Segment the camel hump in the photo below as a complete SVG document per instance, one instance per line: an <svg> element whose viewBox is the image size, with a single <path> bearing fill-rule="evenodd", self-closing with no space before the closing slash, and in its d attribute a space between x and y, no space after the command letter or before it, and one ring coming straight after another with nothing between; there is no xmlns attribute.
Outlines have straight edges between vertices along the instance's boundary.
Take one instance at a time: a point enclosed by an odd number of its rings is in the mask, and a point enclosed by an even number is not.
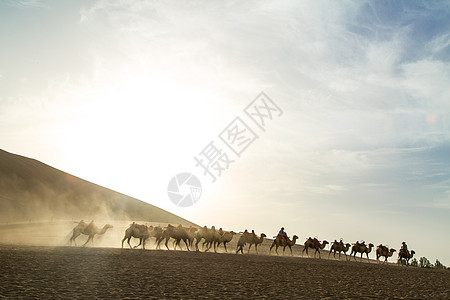
<svg viewBox="0 0 450 300"><path fill-rule="evenodd" d="M135 224L134 226L138 229L141 234L143 234L147 232L148 228L146 225L142 224Z"/></svg>

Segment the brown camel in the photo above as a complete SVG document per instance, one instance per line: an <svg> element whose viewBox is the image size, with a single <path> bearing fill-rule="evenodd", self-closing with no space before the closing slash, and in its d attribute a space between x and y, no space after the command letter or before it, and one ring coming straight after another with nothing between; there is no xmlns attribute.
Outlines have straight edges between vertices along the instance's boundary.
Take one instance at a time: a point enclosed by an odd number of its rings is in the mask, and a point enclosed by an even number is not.
<svg viewBox="0 0 450 300"><path fill-rule="evenodd" d="M346 253L349 249L351 245L348 243L344 244L341 239L339 242L335 240L331 247L330 248L329 257L332 251L333 252L334 259L335 257L336 252L339 253L339 260L341 256L341 252L343 252L345 256L345 257L347 261L347 257Z"/></svg>
<svg viewBox="0 0 450 300"><path fill-rule="evenodd" d="M231 242L231 241L236 233L232 231L228 232L225 231L220 237L218 242L217 244L217 248L219 247L222 242L227 253L227 246L226 248L227 243Z"/></svg>
<svg viewBox="0 0 450 300"><path fill-rule="evenodd" d="M159 226L155 226L157 227L153 227L153 229L150 234L150 237L155 237L155 244L157 244L157 243L162 237L164 229Z"/></svg>
<svg viewBox="0 0 450 300"><path fill-rule="evenodd" d="M165 241L165 245L167 249L168 250L169 250L168 246L168 242L171 237L172 232L176 229L175 228L173 225L169 224L168 225L168 226L162 230L162 231L158 238L157 236L156 245L156 249L160 249L160 244L164 239Z"/></svg>
<svg viewBox="0 0 450 300"><path fill-rule="evenodd" d="M204 241L202 245L202 249L206 248L205 252L206 250L207 252L218 238L217 235L217 230L216 232L215 226L213 226L209 229L205 226L198 231L197 230L196 237L196 242L195 247L196 245L196 251L200 251L198 245L203 238Z"/></svg>
<svg viewBox="0 0 450 300"><path fill-rule="evenodd" d="M325 240L324 240L321 245L320 241L316 238L312 238L310 237L305 241L303 250L302 251L302 257L304 252L306 251L306 253L309 258L308 249L311 248L315 249L314 256L315 257L317 252L318 254L319 252L319 259L320 257L320 250L325 248L328 243L329 245L329 242Z"/></svg>
<svg viewBox="0 0 450 300"><path fill-rule="evenodd" d="M207 235L206 245L207 249L204 251L210 251L208 250L212 247L214 247L214 252L217 252L217 245L219 244L221 237L224 233L223 229L221 227L219 230L215 230L214 226L213 226L210 231L210 235Z"/></svg>
<svg viewBox="0 0 450 300"><path fill-rule="evenodd" d="M272 244L269 250L269 256L274 245L276 248L276 252L278 256L278 251L277 251L279 247L283 247L283 255L284 255L286 247L290 247L289 248L291 252L291 255L293 255L292 250L292 246L294 246L298 237L297 235L294 235L291 241L288 237L287 240L285 238L278 236L276 238L272 243Z"/></svg>
<svg viewBox="0 0 450 300"><path fill-rule="evenodd" d="M123 244L126 239L130 248L133 248L130 243L131 238L138 238L139 240L139 244L133 247L137 248L142 244L143 249L145 249L145 241L150 237L153 230L153 226L148 227L147 225L143 225L137 224L133 222L134 223L130 224L130 227L125 230L125 234L123 239L122 240L122 247L123 249Z"/></svg>
<svg viewBox="0 0 450 300"><path fill-rule="evenodd" d="M194 227L190 226L192 227L186 228L187 235L188 233L188 239L190 247L192 247L193 242L196 236L196 234L198 230L199 229Z"/></svg>
<svg viewBox="0 0 450 300"><path fill-rule="evenodd" d="M168 242L171 237L175 240L174 246L174 250L176 250L176 248L177 244L181 248L180 244L181 240L185 243L187 250L190 251L189 246L188 239L189 241L189 235L187 230L180 224L180 225L176 227L170 224L163 231L161 235L157 240L157 249L160 248L160 244L164 239L165 241L165 245L167 249L168 250L169 250L168 246Z"/></svg>
<svg viewBox="0 0 450 300"><path fill-rule="evenodd" d="M409 265L409 260L414 257L415 251L413 250L409 251L404 249L400 249L398 255L398 261L403 262L403 258L406 262L406 265Z"/></svg>
<svg viewBox="0 0 450 300"><path fill-rule="evenodd" d="M195 235L196 243L195 242L196 251L199 251L199 249L198 245L201 241L203 239L207 240L205 238L208 234L208 230L209 230L206 225L199 230L197 231Z"/></svg>
<svg viewBox="0 0 450 300"><path fill-rule="evenodd" d="M357 241L352 247L352 252L351 250L350 258L353 254L355 261L356 259L356 255L357 253L361 253L361 260L362 262L362 257L364 253L366 254L368 261L369 259L369 254L374 246L372 243L369 243L368 247L363 240L362 244Z"/></svg>
<svg viewBox="0 0 450 300"><path fill-rule="evenodd" d="M392 248L390 249L387 248L389 247L383 246L381 243L377 248L376 252L376 256L377 262L381 256L384 256L385 258L384 262L387 262L387 259L392 256L395 251L396 253L396 250Z"/></svg>
<svg viewBox="0 0 450 300"><path fill-rule="evenodd" d="M108 229L113 228L113 226L108 224L104 225L102 229L99 229L93 222L95 221L92 221L88 224L84 223L83 219L74 229L73 227L73 233L71 238L70 239L70 243L71 245L73 241L76 247L76 243L75 239L81 234L88 235L88 239L87 240L83 245L83 247L87 245L89 241L92 241L92 245L93 243L93 239L95 235L103 235Z"/></svg>
<svg viewBox="0 0 450 300"><path fill-rule="evenodd" d="M258 253L257 248L259 244L261 244L266 236L264 233L261 233L260 237L258 238L256 234L252 231L252 233L247 233L243 235L245 237L246 241L249 245L248 252L249 254L252 245L255 245L255 249L257 255Z"/></svg>

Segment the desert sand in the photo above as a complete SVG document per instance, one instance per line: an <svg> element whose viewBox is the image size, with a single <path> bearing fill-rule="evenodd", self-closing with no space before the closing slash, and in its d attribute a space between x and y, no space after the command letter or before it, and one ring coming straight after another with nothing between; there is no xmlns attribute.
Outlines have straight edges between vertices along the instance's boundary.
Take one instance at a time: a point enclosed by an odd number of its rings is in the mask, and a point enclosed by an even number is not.
<svg viewBox="0 0 450 300"><path fill-rule="evenodd" d="M0 226L0 237L5 238L8 231L11 239L0 241L0 259L2 266L0 277L0 298L15 299L45 298L88 299L96 298L113 299L165 299L230 298L234 299L251 298L331 299L342 298L363 299L367 298L390 299L450 299L450 271L400 266L395 264L381 264L366 259L346 261L344 257L340 260L328 259L328 252L323 250L321 259L301 257L302 245L293 246L294 258L288 253L277 255L273 252L269 257L270 240L266 240L258 249L258 256L253 249L247 255L247 247L244 255L234 253L238 237L236 236L228 247L229 253L221 246L218 253L210 253L181 250L154 250L154 239L149 240L147 250L120 248L120 242L127 222L118 224L109 232L86 247L66 246L72 222L64 222L66 229L58 233L49 230L64 224L6 225ZM20 245L13 245L13 235L22 232L22 238L29 235L28 243L23 239ZM53 246L34 246L25 244L38 244L39 240ZM77 244L82 244L87 236L80 236ZM133 239L132 244L136 245L138 241ZM394 262L396 257L389 260Z"/></svg>

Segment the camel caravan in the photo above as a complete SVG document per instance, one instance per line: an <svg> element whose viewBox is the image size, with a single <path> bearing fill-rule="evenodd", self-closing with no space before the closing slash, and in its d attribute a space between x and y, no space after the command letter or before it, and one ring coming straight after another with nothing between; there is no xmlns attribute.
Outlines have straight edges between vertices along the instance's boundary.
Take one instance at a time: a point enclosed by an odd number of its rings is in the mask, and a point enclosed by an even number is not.
<svg viewBox="0 0 450 300"><path fill-rule="evenodd" d="M250 253L252 246L256 254L258 254L258 246L262 244L267 236L263 232L258 236L253 230L249 233L247 229L243 232L237 233L233 231L225 231L221 228L217 229L213 225L210 229L206 226L201 228L193 227L185 227L181 225L175 226L169 224L165 227L133 223L125 230L124 236L121 242L121 247L124 248L124 243L126 240L129 248L134 249L141 247L145 250L146 244L150 239L154 239L154 244L156 249L161 249L161 244L163 244L167 250L170 250L169 243L172 239L172 246L173 250L186 248L187 251L195 250L207 252L211 250L217 252L222 244L226 253L228 253L227 245L232 241L235 236L239 236L237 242L235 254L239 253L244 254L244 248L248 246L246 253ZM343 252L347 261L353 257L356 261L356 255L360 253L360 260L362 261L364 254L369 261L369 255L372 251L374 247L373 243L366 244L365 241L358 241L352 244L343 242L342 238L340 241L334 240L330 247L328 258L332 255L335 260L337 253L339 261ZM70 244L76 244L75 239L82 234L89 236L87 240L82 246L86 246L90 241L93 243L94 236L105 234L107 230L114 226L107 224L100 228L94 225L93 220L87 225L82 219L73 230ZM289 248L291 256L293 256L293 248L299 238L296 234L290 239L282 227L277 236L274 236L269 249L270 256L274 247L277 255L279 255L278 249L282 247L284 256L286 248ZM300 255L310 257L309 250L314 251L314 259L317 254L320 259L321 250L325 249L329 242L325 240L321 241L316 237L313 238L309 237L305 242ZM377 262L384 263L388 261L388 258L392 257L396 250L380 244L375 250ZM398 262L408 265L415 252L408 250L404 241L398 255ZM140 240L138 244L133 247L130 243L132 238ZM384 261L378 260L384 256ZM347 252L351 250L348 258Z"/></svg>

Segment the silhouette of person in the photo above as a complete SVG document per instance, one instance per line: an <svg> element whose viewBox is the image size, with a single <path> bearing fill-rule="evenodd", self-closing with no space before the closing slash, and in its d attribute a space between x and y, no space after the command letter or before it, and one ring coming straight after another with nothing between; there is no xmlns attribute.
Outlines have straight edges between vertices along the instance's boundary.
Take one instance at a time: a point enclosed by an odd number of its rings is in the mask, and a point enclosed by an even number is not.
<svg viewBox="0 0 450 300"><path fill-rule="evenodd" d="M278 235L278 236L286 241L288 240L288 238L287 234L284 230L284 227L282 227L279 232Z"/></svg>

